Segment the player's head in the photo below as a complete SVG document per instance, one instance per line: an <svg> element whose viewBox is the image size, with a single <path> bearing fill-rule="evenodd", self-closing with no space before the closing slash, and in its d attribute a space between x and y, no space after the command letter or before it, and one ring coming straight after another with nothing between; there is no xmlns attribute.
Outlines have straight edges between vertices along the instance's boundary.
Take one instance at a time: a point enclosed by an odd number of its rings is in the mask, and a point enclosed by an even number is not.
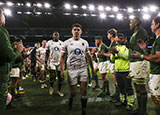
<svg viewBox="0 0 160 115"><path fill-rule="evenodd" d="M155 33L160 27L160 17L158 16L156 17L154 17L153 21L152 19L151 28L152 32Z"/></svg>
<svg viewBox="0 0 160 115"><path fill-rule="evenodd" d="M125 44L127 39L124 35L123 33L118 33L117 35L117 39L116 40L119 45L124 45Z"/></svg>
<svg viewBox="0 0 160 115"><path fill-rule="evenodd" d="M73 38L75 39L79 39L82 33L82 26L80 24L76 23L72 25L72 30Z"/></svg>
<svg viewBox="0 0 160 115"><path fill-rule="evenodd" d="M100 47L99 46L102 42L102 37L100 36L96 36L95 39L95 43L96 47Z"/></svg>
<svg viewBox="0 0 160 115"><path fill-rule="evenodd" d="M134 18L130 20L130 29L133 30L137 27L141 25L141 21L139 17L134 17Z"/></svg>
<svg viewBox="0 0 160 115"><path fill-rule="evenodd" d="M5 17L3 13L2 9L0 9L0 26L4 26L5 24Z"/></svg>
<svg viewBox="0 0 160 115"><path fill-rule="evenodd" d="M53 35L53 39L56 41L58 41L60 36L59 33L60 32L54 32Z"/></svg>
<svg viewBox="0 0 160 115"><path fill-rule="evenodd" d="M36 48L40 48L40 42L37 42L36 44Z"/></svg>
<svg viewBox="0 0 160 115"><path fill-rule="evenodd" d="M111 29L107 31L107 36L110 41L112 39L110 38L115 38L117 34L117 30L115 29Z"/></svg>
<svg viewBox="0 0 160 115"><path fill-rule="evenodd" d="M47 42L48 41L44 40L42 42L42 46L45 47Z"/></svg>

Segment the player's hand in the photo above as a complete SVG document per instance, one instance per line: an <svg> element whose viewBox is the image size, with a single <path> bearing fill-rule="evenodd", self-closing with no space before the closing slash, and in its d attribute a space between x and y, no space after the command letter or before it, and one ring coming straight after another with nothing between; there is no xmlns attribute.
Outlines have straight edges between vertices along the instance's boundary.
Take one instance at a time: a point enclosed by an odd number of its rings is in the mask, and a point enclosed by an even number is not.
<svg viewBox="0 0 160 115"><path fill-rule="evenodd" d="M137 43L141 49L145 49L147 46L147 42L145 42L141 39L139 39L138 41L137 39Z"/></svg>
<svg viewBox="0 0 160 115"><path fill-rule="evenodd" d="M114 45L111 49L111 53L116 54L114 53L118 53L118 51L116 47Z"/></svg>
<svg viewBox="0 0 160 115"><path fill-rule="evenodd" d="M64 76L65 78L64 70L61 70L61 76L64 80Z"/></svg>
<svg viewBox="0 0 160 115"><path fill-rule="evenodd" d="M100 51L102 52L97 52L97 55L104 55L104 51Z"/></svg>
<svg viewBox="0 0 160 115"><path fill-rule="evenodd" d="M132 53L131 56L135 58L140 58L141 54L141 53L136 51L136 53Z"/></svg>

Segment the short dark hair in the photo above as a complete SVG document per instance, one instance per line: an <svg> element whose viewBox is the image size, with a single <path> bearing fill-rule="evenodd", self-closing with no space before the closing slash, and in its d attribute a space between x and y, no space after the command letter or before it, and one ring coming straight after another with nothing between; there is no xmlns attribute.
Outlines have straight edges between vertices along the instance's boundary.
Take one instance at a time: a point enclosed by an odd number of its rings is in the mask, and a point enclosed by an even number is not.
<svg viewBox="0 0 160 115"><path fill-rule="evenodd" d="M107 33L113 35L111 36L116 37L117 34L117 30L115 29L111 29L107 31Z"/></svg>
<svg viewBox="0 0 160 115"><path fill-rule="evenodd" d="M103 40L101 36L95 36L95 40L99 40L102 41Z"/></svg>
<svg viewBox="0 0 160 115"><path fill-rule="evenodd" d="M137 17L135 17L132 19L130 20L134 20L137 24L136 26L140 26L141 25L141 21L139 17L135 16Z"/></svg>
<svg viewBox="0 0 160 115"><path fill-rule="evenodd" d="M72 25L72 29L75 27L80 27L82 30L82 28L81 24L77 23L76 23Z"/></svg>
<svg viewBox="0 0 160 115"><path fill-rule="evenodd" d="M121 37L125 38L125 35L122 33L118 33L117 36L118 38Z"/></svg>
<svg viewBox="0 0 160 115"><path fill-rule="evenodd" d="M26 48L30 48L30 46L28 45L26 45Z"/></svg>
<svg viewBox="0 0 160 115"><path fill-rule="evenodd" d="M160 25L160 16L157 16L153 18L153 21L156 23L154 24L158 24L159 23Z"/></svg>

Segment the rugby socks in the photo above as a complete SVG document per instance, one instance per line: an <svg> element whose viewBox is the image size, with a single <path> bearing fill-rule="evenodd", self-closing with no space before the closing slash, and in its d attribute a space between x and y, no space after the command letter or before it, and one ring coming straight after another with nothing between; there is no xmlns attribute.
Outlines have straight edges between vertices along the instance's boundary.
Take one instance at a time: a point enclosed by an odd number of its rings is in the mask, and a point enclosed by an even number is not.
<svg viewBox="0 0 160 115"><path fill-rule="evenodd" d="M119 87L115 85L115 91L116 89L115 93L115 97L117 101L120 101L120 94Z"/></svg>
<svg viewBox="0 0 160 115"><path fill-rule="evenodd" d="M108 81L104 81L103 88L103 92L107 92L105 93L108 95L110 95L109 86L109 82ZM106 90L107 90L108 91L106 91Z"/></svg>
<svg viewBox="0 0 160 115"><path fill-rule="evenodd" d="M72 108L73 101L73 97L70 97L69 100L69 110L73 109Z"/></svg>
<svg viewBox="0 0 160 115"><path fill-rule="evenodd" d="M61 82L58 82L58 91L62 91L61 90L62 85Z"/></svg>
<svg viewBox="0 0 160 115"><path fill-rule="evenodd" d="M87 98L88 100L87 96L82 96L81 99L82 112L82 115L86 115L86 111L87 103Z"/></svg>
<svg viewBox="0 0 160 115"><path fill-rule="evenodd" d="M99 85L98 82L98 78L97 73L95 77L95 82L97 86Z"/></svg>
<svg viewBox="0 0 160 115"><path fill-rule="evenodd" d="M147 92L143 93L141 93L141 111L143 114L144 115L148 114L147 113Z"/></svg>
<svg viewBox="0 0 160 115"><path fill-rule="evenodd" d="M141 111L142 104L141 103L141 96L139 92L140 91L136 91L137 102L138 106L138 110Z"/></svg>

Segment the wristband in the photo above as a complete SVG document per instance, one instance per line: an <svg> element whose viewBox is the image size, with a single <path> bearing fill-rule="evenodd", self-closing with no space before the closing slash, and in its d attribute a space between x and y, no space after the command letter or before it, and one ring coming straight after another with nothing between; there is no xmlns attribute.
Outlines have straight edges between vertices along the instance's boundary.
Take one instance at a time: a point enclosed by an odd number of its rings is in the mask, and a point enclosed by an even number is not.
<svg viewBox="0 0 160 115"><path fill-rule="evenodd" d="M144 59L144 55L141 55L140 58L141 59L143 60Z"/></svg>

